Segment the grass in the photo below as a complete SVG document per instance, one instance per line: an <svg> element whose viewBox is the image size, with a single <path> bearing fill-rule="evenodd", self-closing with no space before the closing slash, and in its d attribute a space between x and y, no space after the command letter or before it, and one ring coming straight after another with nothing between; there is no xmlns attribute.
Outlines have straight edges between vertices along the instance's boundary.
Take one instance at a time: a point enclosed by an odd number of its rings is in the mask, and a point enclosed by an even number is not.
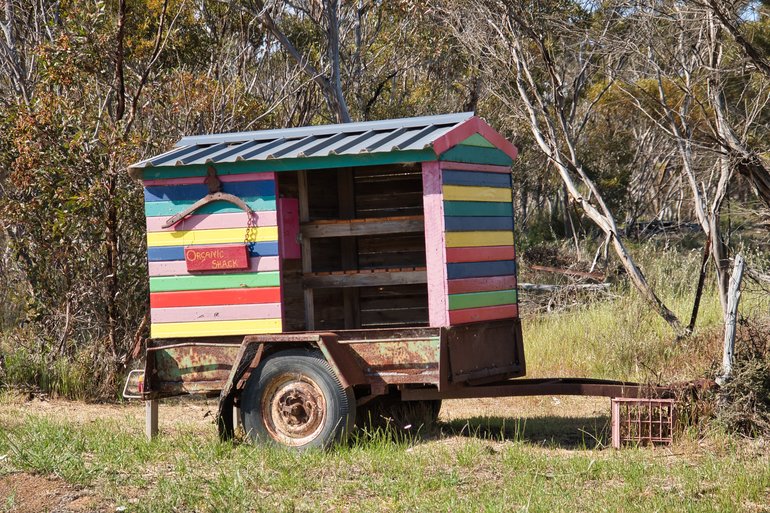
<svg viewBox="0 0 770 513"><path fill-rule="evenodd" d="M428 441L403 437L395 440L381 432L365 435L333 451L298 454L276 449L220 442L186 427L148 443L137 430L136 424L115 419L76 425L59 418L33 414L18 418L12 404L5 403L3 421L16 416L0 436L0 453L9 456L0 466L0 476L14 471L55 476L69 483L93 490L107 501L105 511L124 505L131 512L308 511L651 511L656 510L719 511L766 511L770 494L770 454L717 433L701 441L686 435L673 449L630 449L614 451L584 443L566 449L558 445L536 443L521 435L527 428L518 424L510 437L504 429L453 435L450 423L443 427L451 432Z"/></svg>

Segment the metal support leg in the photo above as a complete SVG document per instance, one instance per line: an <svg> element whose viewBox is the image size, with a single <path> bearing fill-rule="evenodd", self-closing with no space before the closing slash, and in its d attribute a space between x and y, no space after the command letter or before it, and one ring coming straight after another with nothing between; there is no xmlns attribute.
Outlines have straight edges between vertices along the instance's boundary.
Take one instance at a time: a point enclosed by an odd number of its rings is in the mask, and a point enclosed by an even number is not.
<svg viewBox="0 0 770 513"><path fill-rule="evenodd" d="M146 425L145 430L147 439L151 440L157 436L158 432L158 407L159 401L156 399L145 401L146 415Z"/></svg>
<svg viewBox="0 0 770 513"><path fill-rule="evenodd" d="M238 431L238 428L242 425L240 413L240 408L234 406L233 409L233 424L234 430Z"/></svg>

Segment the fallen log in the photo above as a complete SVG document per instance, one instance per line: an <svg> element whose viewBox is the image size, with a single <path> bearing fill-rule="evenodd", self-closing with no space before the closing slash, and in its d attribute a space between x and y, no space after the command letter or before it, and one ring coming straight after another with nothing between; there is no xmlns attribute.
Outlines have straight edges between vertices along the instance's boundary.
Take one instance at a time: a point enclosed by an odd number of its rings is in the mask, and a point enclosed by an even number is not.
<svg viewBox="0 0 770 513"><path fill-rule="evenodd" d="M518 288L521 290L537 292L551 292L575 290L588 291L601 291L609 289L610 285L609 283L594 284L580 284L560 285L542 284L518 283Z"/></svg>

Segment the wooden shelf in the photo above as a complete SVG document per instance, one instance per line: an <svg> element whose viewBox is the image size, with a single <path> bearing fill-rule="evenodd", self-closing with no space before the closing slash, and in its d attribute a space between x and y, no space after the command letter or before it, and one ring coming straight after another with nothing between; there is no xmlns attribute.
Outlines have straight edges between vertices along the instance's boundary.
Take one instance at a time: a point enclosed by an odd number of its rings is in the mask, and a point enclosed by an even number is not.
<svg viewBox="0 0 770 513"><path fill-rule="evenodd" d="M404 216L377 218L370 218L343 220L326 220L307 222L302 224L300 229L303 237L308 238L339 237L346 237L403 233L416 233L424 231L424 216Z"/></svg>
<svg viewBox="0 0 770 513"><path fill-rule="evenodd" d="M303 278L303 286L308 289L325 288L341 288L414 284L422 284L427 283L427 275L425 267L417 267L413 268L379 269L356 271L345 271L322 273L306 273Z"/></svg>

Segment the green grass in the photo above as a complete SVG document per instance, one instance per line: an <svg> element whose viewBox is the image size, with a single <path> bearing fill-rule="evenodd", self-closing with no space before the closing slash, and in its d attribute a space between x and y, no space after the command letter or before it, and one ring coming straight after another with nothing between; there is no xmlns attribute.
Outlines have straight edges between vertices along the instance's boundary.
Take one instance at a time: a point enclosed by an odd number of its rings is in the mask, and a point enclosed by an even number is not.
<svg viewBox="0 0 770 513"><path fill-rule="evenodd" d="M135 512L197 511L201 512L298 511L724 511L762 510L770 498L770 456L720 434L707 439L707 449L687 437L671 450L655 449L599 450L588 444L567 449L538 444L517 436L497 438L478 431L469 435L441 437L432 441L398 440L379 434L363 437L333 451L298 454L271 448L223 443L194 431L166 435L150 443L123 422L111 420L79 426L38 415L28 415L5 427L0 439L0 453L9 456L0 466L0 476L13 470L59 477L70 483L89 488L108 501L107 509L122 505Z"/></svg>

